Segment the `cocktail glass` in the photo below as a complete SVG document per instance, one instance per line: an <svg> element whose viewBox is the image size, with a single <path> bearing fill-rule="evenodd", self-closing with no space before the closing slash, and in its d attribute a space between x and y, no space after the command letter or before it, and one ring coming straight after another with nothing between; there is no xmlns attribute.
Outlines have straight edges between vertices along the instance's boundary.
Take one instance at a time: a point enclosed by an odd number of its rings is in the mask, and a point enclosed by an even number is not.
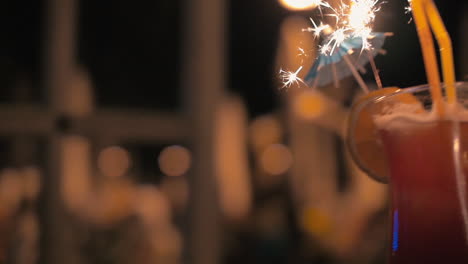
<svg viewBox="0 0 468 264"><path fill-rule="evenodd" d="M445 105L443 115L432 110L433 103L427 85L401 89L391 93L359 101L353 108L348 129L348 142L351 153L357 164L372 177L382 182L388 182L391 190L391 225L389 253L389 264L397 264L468 263L468 198L467 194L468 156L468 83L457 83L458 105Z"/></svg>

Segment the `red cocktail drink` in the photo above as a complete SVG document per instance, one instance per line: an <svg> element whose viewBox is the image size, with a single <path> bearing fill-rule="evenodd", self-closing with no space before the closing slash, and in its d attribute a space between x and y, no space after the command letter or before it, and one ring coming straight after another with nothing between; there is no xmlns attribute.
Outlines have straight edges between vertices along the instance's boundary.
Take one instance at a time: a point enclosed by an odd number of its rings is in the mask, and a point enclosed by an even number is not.
<svg viewBox="0 0 468 264"><path fill-rule="evenodd" d="M468 83L457 83L456 90L458 95L457 102L444 105L444 113L434 111L432 98L427 85L387 92L358 102L353 108L348 129L348 141L351 152L356 163L373 178L390 184L391 196L389 264L457 264L468 263Z"/></svg>
<svg viewBox="0 0 468 264"><path fill-rule="evenodd" d="M468 175L468 123L459 123L459 134L454 134L454 123L450 121L427 121L423 122L407 120L393 120L399 123L397 127L393 127L390 120L386 129L380 131L390 172L390 183L392 191L391 206L391 217L392 221L390 259L390 264L440 264L445 263L449 264L468 263L468 246L466 224L467 218L463 215L466 211L467 187L462 184L467 181L465 175ZM457 157L461 162L459 167L455 166L454 151L454 141L459 143L461 157ZM460 173L456 174L457 167Z"/></svg>

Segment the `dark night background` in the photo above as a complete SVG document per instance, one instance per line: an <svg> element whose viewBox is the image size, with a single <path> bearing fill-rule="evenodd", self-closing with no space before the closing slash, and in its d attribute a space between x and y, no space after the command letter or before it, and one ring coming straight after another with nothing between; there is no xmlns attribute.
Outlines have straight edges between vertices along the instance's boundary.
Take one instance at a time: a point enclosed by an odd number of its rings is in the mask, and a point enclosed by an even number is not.
<svg viewBox="0 0 468 264"><path fill-rule="evenodd" d="M84 0L80 2L78 54L79 62L90 71L95 87L97 102L102 105L144 108L173 109L179 105L180 89L181 12L182 1L100 1ZM236 0L229 3L229 37L227 49L229 53L229 88L243 95L248 102L252 113L269 111L276 104L275 95L274 62L279 27L284 18L292 13L281 7L277 0ZM0 16L3 36L0 46L0 99L4 101L12 96L12 88L17 81L26 79L33 83L35 93L30 98L37 100L43 97L42 77L44 41L45 0L34 1L4 1L0 9ZM425 81L424 72L419 45L413 23L406 23L411 18L403 12L407 1L391 0L386 3L378 17L375 27L375 31L391 31L396 34L386 42L384 48L388 50L388 56L378 56L377 61L385 86L396 85L403 87L420 84ZM455 58L459 57L457 45L459 41L458 26L461 18L463 1L440 1L436 1L454 41Z"/></svg>

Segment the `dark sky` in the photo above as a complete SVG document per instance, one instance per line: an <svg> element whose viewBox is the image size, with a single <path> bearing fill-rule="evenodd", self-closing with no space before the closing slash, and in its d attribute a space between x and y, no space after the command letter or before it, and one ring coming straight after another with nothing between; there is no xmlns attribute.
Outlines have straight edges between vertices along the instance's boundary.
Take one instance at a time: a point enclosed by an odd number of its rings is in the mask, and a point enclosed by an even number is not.
<svg viewBox="0 0 468 264"><path fill-rule="evenodd" d="M0 7L0 30L1 34L0 49L0 101L8 100L12 95L12 90L16 80L25 78L29 79L34 86L35 98L38 99L40 91L37 85L40 81L41 75L40 69L42 48L43 12L43 0L34 1L30 0L28 1L3 1Z"/></svg>
<svg viewBox="0 0 468 264"><path fill-rule="evenodd" d="M177 106L180 94L181 44L181 6L184 1L168 0L151 1L145 0L126 1L122 0L107 1L84 0L80 2L79 43L79 60L90 72L95 85L97 101L103 105L151 108L173 109ZM278 39L279 27L284 18L292 13L283 9L276 0L234 0L229 3L228 75L228 87L246 98L253 114L269 111L275 106L274 56ZM45 0L26 0L22 1L4 1L0 7L2 38L0 49L0 99L4 100L11 97L11 89L19 79L28 79L34 88L34 98L38 98L42 91L42 70L44 63L42 54L44 40ZM402 87L419 84L425 81L424 72L419 45L413 23L408 24L409 16L404 14L403 8L407 2L403 0L388 0L376 23L376 30L394 32L395 36L387 40L384 48L388 50L388 56L380 56L376 58L385 85L398 85ZM455 43L459 42L458 33L458 26L462 13L462 1L448 1L436 0L440 10ZM455 48L455 58L459 57L459 49Z"/></svg>
<svg viewBox="0 0 468 264"><path fill-rule="evenodd" d="M405 14L404 9L406 5L406 1L401 1L389 0L383 7L377 18L374 30L379 31L393 32L394 36L387 39L384 48L389 52L384 56L377 56L376 62L380 70L384 86L394 86L405 87L422 84L426 82L425 72L423 62L420 46L414 22L407 23L411 20L410 14ZM459 33L460 21L463 14L463 1L435 0L445 24L452 38L454 49L455 62L460 63L459 57L460 53L459 45L460 41Z"/></svg>
<svg viewBox="0 0 468 264"><path fill-rule="evenodd" d="M125 106L136 106L144 108L151 108L157 106L161 108L173 108L178 102L180 87L181 13L181 1L168 0L160 1L133 1L121 0L107 1L81 0L80 27L80 60L91 71L97 90L98 102L106 105Z"/></svg>
<svg viewBox="0 0 468 264"><path fill-rule="evenodd" d="M281 7L276 0L258 0L254 1L240 0L234 0L230 2L230 37L229 41L230 65L230 88L244 95L251 107L251 111L255 114L270 111L276 102L274 90L275 88L274 69L275 55L279 34L279 28L283 20L289 13Z"/></svg>

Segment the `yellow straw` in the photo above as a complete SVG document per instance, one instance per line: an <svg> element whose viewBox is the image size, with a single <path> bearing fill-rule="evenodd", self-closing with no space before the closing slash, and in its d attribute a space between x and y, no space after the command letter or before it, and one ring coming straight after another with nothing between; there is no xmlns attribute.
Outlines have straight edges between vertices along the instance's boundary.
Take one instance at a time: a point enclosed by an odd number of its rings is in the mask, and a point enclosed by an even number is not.
<svg viewBox="0 0 468 264"><path fill-rule="evenodd" d="M456 102L455 76L453 54L452 49L452 45L450 37L447 31L439 13L436 6L432 0L426 0L426 9L430 24L439 45L441 57L443 73L448 104L452 104Z"/></svg>
<svg viewBox="0 0 468 264"><path fill-rule="evenodd" d="M428 80L432 97L436 111L441 118L444 114L443 101L442 94L440 86L440 79L439 75L436 55L433 41L431 32L426 18L426 14L424 10L424 5L425 0L412 0L412 10L422 50L426 73Z"/></svg>

